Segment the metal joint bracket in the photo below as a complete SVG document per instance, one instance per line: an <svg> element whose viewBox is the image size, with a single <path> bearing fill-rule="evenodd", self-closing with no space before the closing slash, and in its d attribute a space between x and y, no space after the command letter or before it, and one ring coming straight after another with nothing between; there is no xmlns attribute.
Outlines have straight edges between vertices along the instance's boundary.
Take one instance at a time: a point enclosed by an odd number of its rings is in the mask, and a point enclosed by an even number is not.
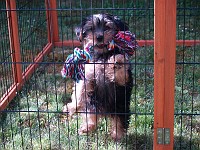
<svg viewBox="0 0 200 150"><path fill-rule="evenodd" d="M167 144L170 144L170 129L168 128L157 128L157 143L160 144L165 144L163 145Z"/></svg>

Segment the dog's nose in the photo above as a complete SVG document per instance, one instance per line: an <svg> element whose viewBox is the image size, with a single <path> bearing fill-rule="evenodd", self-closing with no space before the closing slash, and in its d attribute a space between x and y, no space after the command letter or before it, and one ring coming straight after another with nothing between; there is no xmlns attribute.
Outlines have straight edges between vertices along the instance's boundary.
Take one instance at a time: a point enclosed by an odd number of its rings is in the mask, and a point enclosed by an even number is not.
<svg viewBox="0 0 200 150"><path fill-rule="evenodd" d="M103 38L103 35L97 35L97 37L96 37L98 42L102 42Z"/></svg>

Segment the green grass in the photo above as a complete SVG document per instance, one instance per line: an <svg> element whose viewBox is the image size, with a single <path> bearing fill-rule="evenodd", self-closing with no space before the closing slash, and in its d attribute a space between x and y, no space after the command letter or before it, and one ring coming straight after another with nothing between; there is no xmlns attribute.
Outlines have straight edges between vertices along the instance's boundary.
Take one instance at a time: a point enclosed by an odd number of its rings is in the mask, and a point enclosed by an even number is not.
<svg viewBox="0 0 200 150"><path fill-rule="evenodd" d="M145 146L152 150L152 133L153 117L152 112L153 102L152 95L144 99L145 89L145 83L144 79L139 78L139 71L141 74L144 70L142 67L136 68L138 75L136 81L140 83L135 88L132 98L134 99L131 103L131 110L134 114L131 116L130 125L127 135L121 143L117 143L110 139L109 133L109 129L107 120L103 119L99 125L97 131L87 136L79 136L77 132L82 120L79 116L74 117L71 121L67 121L66 115L62 113L62 106L70 99L71 85L71 80L63 80L58 69L61 64L50 64L49 66L45 65L40 66L32 77L23 88L23 89L12 102L6 112L1 114L1 128L3 131L0 136L1 143L0 148L7 149L20 149L24 148L31 149L40 149L42 146L42 149L95 149L116 149L114 148L123 149L143 149ZM145 113L151 113L151 115L145 115ZM143 113L140 115L136 114L138 113ZM150 84L153 84L152 79ZM139 85L144 86L139 88Z"/></svg>
<svg viewBox="0 0 200 150"><path fill-rule="evenodd" d="M48 64L41 64L39 68L35 71L30 80L28 80L21 91L17 93L17 97L13 100L5 111L0 113L0 149L6 150L37 149L52 150L63 149L70 149L74 150L79 149L98 149L102 150L106 149L111 150L116 149L125 150L123 149L134 150L153 149L153 116L154 106L153 91L154 73L153 64L154 56L153 52L154 48L150 47L140 47L137 51L135 56L131 61L134 80L134 85L131 98L131 117L127 134L122 141L117 143L110 139L108 121L104 118L98 125L98 129L89 135L78 135L78 129L82 121L79 115L74 116L72 120L68 121L66 115L62 113L63 105L70 101L72 81L63 79L60 74L62 58L55 61L53 57L44 57L44 61ZM199 65L200 59L200 46L186 47L180 45L177 49L177 59L176 72L174 132L175 138L174 149L186 149L198 150L200 145L199 137L200 135L200 75L200 69ZM153 9L146 9L153 7L153 1L149 1L149 5L146 5L147 1L145 0L127 3L120 1L104 1L106 2L98 1L91 4L91 1L83 0L81 6L79 1L60 1L59 7L67 9L64 11L58 11L59 18L60 40L75 39L73 29L80 21L82 16L86 16L92 13L107 12L118 15L130 24L130 30L137 34L137 39L153 39ZM36 56L41 50L47 41L46 24L45 17L41 17L46 13L43 11L28 11L28 13L21 10L19 19L20 35L21 41L26 40L20 44L23 62L32 62L32 57L26 59L27 53ZM199 11L177 9L177 39L200 39L199 34ZM1 20L0 24L4 30L0 30L2 36L0 42L0 59L1 62L8 58L6 61L10 62L8 36L6 22L6 12L0 14ZM0 93L6 92L5 82L11 69L10 64L0 64L2 69L0 71L0 87ZM39 0L32 4L26 1L22 1L16 4L20 6L24 4L23 8L27 9L32 6L35 8L43 8L45 4L40 5ZM77 10L74 8L89 8L92 4L93 8L107 7L105 8L118 8L118 10L93 10L89 9ZM64 47L60 49L55 47L53 50L55 56L60 53L73 49ZM198 7L200 3L193 1L185 0L185 5L189 7ZM178 0L178 8L184 7L184 2ZM133 10L123 10L124 7L129 8L133 7L141 9ZM188 16L183 17L184 13ZM27 64L22 67L25 69ZM0 4L5 3L3 0ZM67 56L66 52L63 56ZM1 8L5 5L0 5ZM71 6L74 9L70 10Z"/></svg>
<svg viewBox="0 0 200 150"><path fill-rule="evenodd" d="M98 149L108 149L112 150L117 148L120 149L152 149L153 140L153 65L136 65L136 63L141 63L147 60L151 63L153 61L152 57L153 47L141 48L137 51L136 56L132 61L133 63L133 72L135 79L135 85L133 89L131 105L131 111L133 114L131 117L128 131L122 142L116 143L109 138L109 128L107 120L103 118L97 129L98 130L88 135L78 135L78 129L82 121L79 115L75 116L72 120L68 121L66 115L62 113L62 108L65 103L69 102L72 84L71 80L64 80L60 75L59 70L61 66L60 64L41 65L26 84L18 95L11 103L5 112L1 113L1 119L0 148L8 150L13 149L41 149ZM192 143L194 150L198 149L199 139L199 116L195 116L175 116L175 144L176 142L175 149L181 146L188 149ZM179 78L180 69L177 74L176 97L176 101L175 112L180 115L181 111L187 113L195 113L199 114L200 103L199 100L199 85L196 84L196 80L199 80L198 73L195 69L194 75L198 77L194 79L196 92L194 97L191 92L194 91L193 87L187 86L184 91L180 88L182 80L178 80L181 76ZM185 97L189 99L183 99L182 92L183 92ZM188 84L192 81L185 79ZM186 74L192 71L188 70L189 72L185 71ZM188 104L193 102L193 106ZM195 60L199 61L199 57ZM184 101L180 104L180 100ZM195 47L199 49L200 47Z"/></svg>

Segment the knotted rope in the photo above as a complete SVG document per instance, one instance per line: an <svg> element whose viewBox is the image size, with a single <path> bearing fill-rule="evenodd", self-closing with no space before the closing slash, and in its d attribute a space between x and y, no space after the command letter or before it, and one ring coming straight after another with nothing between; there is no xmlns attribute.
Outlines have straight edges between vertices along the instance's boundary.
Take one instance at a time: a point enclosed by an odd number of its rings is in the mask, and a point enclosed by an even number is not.
<svg viewBox="0 0 200 150"><path fill-rule="evenodd" d="M93 46L90 46L85 49L86 50L82 50L79 48L75 48L73 54L70 54L67 58L64 65L62 71L61 69L61 73L62 77L70 77L76 81L82 80L85 78L84 73L84 65L85 63L89 63L91 61L92 57L90 53L93 49ZM119 49L120 53L130 56L132 56L137 48L138 48L138 44L136 40L135 35L133 34L129 31L119 31L115 36L111 42L107 45L107 49L110 50L108 51L115 50L116 46Z"/></svg>

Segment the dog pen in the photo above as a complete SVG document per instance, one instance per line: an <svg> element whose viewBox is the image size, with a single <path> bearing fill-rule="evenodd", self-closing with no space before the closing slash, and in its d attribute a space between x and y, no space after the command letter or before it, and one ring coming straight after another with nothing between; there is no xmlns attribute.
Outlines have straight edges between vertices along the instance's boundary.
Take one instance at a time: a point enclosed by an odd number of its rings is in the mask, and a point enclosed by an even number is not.
<svg viewBox="0 0 200 150"><path fill-rule="evenodd" d="M73 132L70 125L63 116L60 105L64 104L67 99L69 91L70 81L64 81L59 76L60 68L70 51L77 47L81 46L79 41L77 41L73 30L82 19L88 15L101 12L108 12L118 16L130 24L130 30L136 34L137 40L140 47L136 53L132 62L134 75L135 84L132 96L133 101L131 114L133 117L130 123L130 129L135 130L131 135L127 133L123 144L115 143L113 149L155 149L159 150L180 149L189 149L194 150L200 148L200 102L200 35L200 4L198 1L176 0L152 0L114 1L110 2L104 1L98 2L91 0L70 1L62 0L38 0L34 1L18 0L2 0L0 3L1 12L0 13L0 68L0 92L1 96L0 105L1 120L0 149L15 149L16 146L21 149L75 149L73 146L72 131L78 141L73 144L77 145L76 149L98 149L98 145L103 145L104 149L109 149L112 144L101 144L101 142L107 142L107 137L103 140L100 132L106 133L107 130L106 123L99 128L93 136L87 136L84 144L81 143L82 139L77 133L78 119L74 124ZM36 108L32 108L30 100L32 95L31 89L34 89ZM48 133L47 140L43 142L43 129ZM50 102L51 92L54 93L55 102ZM53 135L56 131L57 137L57 142L53 142ZM62 140L66 138L66 143L70 143L66 148ZM20 119L12 118L12 114L16 114ZM45 87L42 89L38 86L39 82ZM45 103L40 104L41 98L45 99ZM31 118L33 112L35 113L36 119ZM47 80L54 80L47 86ZM64 131L59 128L65 124ZM28 104L28 106L23 106L22 101ZM38 143L34 140L35 136L38 137ZM136 129L142 124L143 129ZM17 134L20 141L15 140ZM43 96L40 90L45 91ZM146 126L148 121L151 126ZM66 132L64 138L62 132ZM28 136L29 142L25 141ZM59 88L63 88L60 93ZM55 115L53 120L51 115ZM94 137L94 141L89 139ZM85 148L80 146L85 144ZM61 84L58 80L62 80ZM38 127L37 131L34 127ZM28 130L25 135L25 130ZM34 132L38 133L36 136Z"/></svg>

